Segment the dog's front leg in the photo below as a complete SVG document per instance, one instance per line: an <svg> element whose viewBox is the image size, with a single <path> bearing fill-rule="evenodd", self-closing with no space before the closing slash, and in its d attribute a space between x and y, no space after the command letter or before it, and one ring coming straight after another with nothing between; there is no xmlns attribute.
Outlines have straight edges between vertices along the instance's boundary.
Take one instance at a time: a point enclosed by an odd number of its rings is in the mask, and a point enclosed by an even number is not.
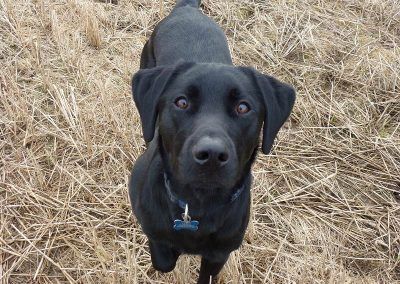
<svg viewBox="0 0 400 284"><path fill-rule="evenodd" d="M229 254L219 258L218 260L212 259L207 258L203 256L201 262L201 266L200 270L199 277L197 284L207 284L211 283L210 279L214 280L217 275L221 270L228 259L229 258Z"/></svg>
<svg viewBox="0 0 400 284"><path fill-rule="evenodd" d="M171 271L175 268L176 262L179 256L179 252L165 245L149 240L149 244L151 256L152 264L155 269L161 272L162 272L166 273Z"/></svg>

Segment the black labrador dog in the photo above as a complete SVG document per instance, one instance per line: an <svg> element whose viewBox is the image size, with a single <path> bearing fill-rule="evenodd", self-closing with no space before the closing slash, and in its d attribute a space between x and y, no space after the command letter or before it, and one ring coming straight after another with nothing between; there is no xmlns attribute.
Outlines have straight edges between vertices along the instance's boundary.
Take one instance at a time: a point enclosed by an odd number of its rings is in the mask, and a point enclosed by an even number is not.
<svg viewBox="0 0 400 284"><path fill-rule="evenodd" d="M251 68L233 66L225 35L218 25L199 11L200 0L180 0L170 14L158 24L142 51L140 69L133 77L133 97L141 118L144 139L148 149L137 160L130 179L129 192L134 213L149 241L152 264L157 271L168 272L173 270L180 254L196 254L202 257L198 283L207 283L219 273L232 251L240 246L249 220L251 169L258 148L259 134L263 125L262 151L266 154L270 152L274 140L279 130L290 114L295 100L295 93L292 87L274 78L260 73Z"/></svg>

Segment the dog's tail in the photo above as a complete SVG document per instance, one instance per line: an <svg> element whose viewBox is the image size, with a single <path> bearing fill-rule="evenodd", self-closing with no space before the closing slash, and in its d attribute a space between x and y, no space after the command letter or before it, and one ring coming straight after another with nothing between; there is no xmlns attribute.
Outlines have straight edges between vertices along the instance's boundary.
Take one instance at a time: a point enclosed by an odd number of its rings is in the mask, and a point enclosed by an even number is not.
<svg viewBox="0 0 400 284"><path fill-rule="evenodd" d="M175 8L183 7L184 6L188 5L195 8L199 8L201 1L202 0L179 0L175 6Z"/></svg>

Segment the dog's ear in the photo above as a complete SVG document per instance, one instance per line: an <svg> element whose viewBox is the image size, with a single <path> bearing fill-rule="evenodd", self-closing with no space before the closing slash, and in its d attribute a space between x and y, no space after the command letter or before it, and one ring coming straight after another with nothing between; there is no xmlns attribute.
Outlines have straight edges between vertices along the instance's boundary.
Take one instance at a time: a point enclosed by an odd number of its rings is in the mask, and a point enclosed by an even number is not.
<svg viewBox="0 0 400 284"><path fill-rule="evenodd" d="M265 112L263 132L262 150L264 154L268 154L272 147L275 138L278 132L291 113L295 100L295 90L290 85L281 82L270 76L264 75L254 69L246 67L240 67L252 79L257 91L261 96L265 106Z"/></svg>
<svg viewBox="0 0 400 284"><path fill-rule="evenodd" d="M133 98L140 115L144 140L148 143L153 139L158 113L158 104L160 96L161 96L175 77L184 70L186 70L191 67L194 63L181 62L173 66L162 66L149 69L141 69L133 76L132 85Z"/></svg>

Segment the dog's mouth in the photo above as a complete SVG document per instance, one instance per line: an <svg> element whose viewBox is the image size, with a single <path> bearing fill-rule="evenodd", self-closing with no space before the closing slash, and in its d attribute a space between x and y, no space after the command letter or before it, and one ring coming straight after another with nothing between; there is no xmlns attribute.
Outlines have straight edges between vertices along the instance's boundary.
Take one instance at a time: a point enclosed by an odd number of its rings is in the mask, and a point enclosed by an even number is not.
<svg viewBox="0 0 400 284"><path fill-rule="evenodd" d="M208 191L219 192L227 188L229 188L234 185L231 183L227 184L227 183L217 176L213 177L199 178L196 177L192 179L186 179L185 185L189 186L197 191Z"/></svg>
<svg viewBox="0 0 400 284"><path fill-rule="evenodd" d="M217 181L213 183L211 180L204 182L194 181L187 184L182 184L172 183L172 189L175 193L180 199L190 203L192 206L199 207L205 206L207 204L219 204L228 200L229 200L235 190L240 188L239 186L235 187L234 185L228 188L223 184ZM174 179L174 181L179 183L180 179L179 180Z"/></svg>
<svg viewBox="0 0 400 284"><path fill-rule="evenodd" d="M232 188L235 184L237 179L237 171L236 167L227 167L226 169L204 168L198 169L200 168L192 167L184 163L179 163L179 167L175 171L177 178L182 185L195 189L197 191L220 192L224 190Z"/></svg>
<svg viewBox="0 0 400 284"><path fill-rule="evenodd" d="M213 195L220 194L233 188L237 182L241 171L236 150L232 141L226 136L221 138L221 136L202 134L204 135L191 135L184 140L184 143L180 143L174 148L167 144L168 152L162 141L163 137L160 136L160 150L165 170L171 175L173 180L183 188L189 188L200 194Z"/></svg>

